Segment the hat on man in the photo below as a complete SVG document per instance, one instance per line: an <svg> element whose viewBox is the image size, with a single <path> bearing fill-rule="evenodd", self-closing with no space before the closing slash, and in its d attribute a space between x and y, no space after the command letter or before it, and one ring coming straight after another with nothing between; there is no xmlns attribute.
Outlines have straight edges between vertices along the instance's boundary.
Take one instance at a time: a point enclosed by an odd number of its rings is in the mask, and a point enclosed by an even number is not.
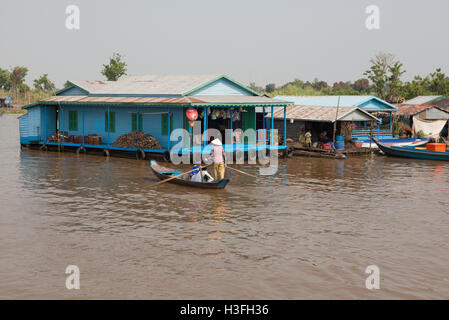
<svg viewBox="0 0 449 320"><path fill-rule="evenodd" d="M211 143L216 146L222 146L222 144L220 140L218 139L214 139Z"/></svg>

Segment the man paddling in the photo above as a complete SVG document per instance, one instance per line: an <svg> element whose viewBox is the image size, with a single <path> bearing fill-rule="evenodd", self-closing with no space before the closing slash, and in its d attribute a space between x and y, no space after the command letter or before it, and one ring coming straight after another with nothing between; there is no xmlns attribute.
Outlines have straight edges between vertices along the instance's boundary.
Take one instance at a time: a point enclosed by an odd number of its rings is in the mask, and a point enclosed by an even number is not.
<svg viewBox="0 0 449 320"><path fill-rule="evenodd" d="M214 165L214 178L216 181L223 180L225 175L225 168L226 154L222 145L221 141L219 139L215 139L211 142L213 146L212 149L210 156L212 158Z"/></svg>

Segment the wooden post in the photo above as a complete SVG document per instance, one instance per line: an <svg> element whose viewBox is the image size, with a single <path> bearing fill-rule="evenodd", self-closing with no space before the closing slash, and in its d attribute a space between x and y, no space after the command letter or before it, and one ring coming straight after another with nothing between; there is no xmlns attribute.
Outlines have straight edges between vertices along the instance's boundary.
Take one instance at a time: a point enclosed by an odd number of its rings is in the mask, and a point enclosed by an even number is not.
<svg viewBox="0 0 449 320"><path fill-rule="evenodd" d="M283 138L284 146L288 145L286 143L287 129L286 114L286 106L284 106L284 136Z"/></svg>
<svg viewBox="0 0 449 320"><path fill-rule="evenodd" d="M85 108L83 104L82 109L82 145L84 148L85 140L85 114L84 110Z"/></svg>
<svg viewBox="0 0 449 320"><path fill-rule="evenodd" d="M233 108L230 108L230 136L231 140L230 142L232 146L233 144Z"/></svg>
<svg viewBox="0 0 449 320"><path fill-rule="evenodd" d="M338 113L340 101L340 96L338 96L338 101L337 106L336 115L333 128L333 149L336 150L335 143L336 129L337 125Z"/></svg>
<svg viewBox="0 0 449 320"><path fill-rule="evenodd" d="M61 107L61 111L62 127L62 141L64 144L64 109L62 105Z"/></svg>
<svg viewBox="0 0 449 320"><path fill-rule="evenodd" d="M208 107L204 107L203 112L204 112L203 123L203 146L207 145L208 137L207 131L208 129Z"/></svg>
<svg viewBox="0 0 449 320"><path fill-rule="evenodd" d="M170 107L168 107L168 118L167 116L168 122L168 141L167 146L168 144L168 150L170 150L170 142L171 126L171 120ZM137 123L137 127L139 126ZM138 117L137 118L138 120Z"/></svg>

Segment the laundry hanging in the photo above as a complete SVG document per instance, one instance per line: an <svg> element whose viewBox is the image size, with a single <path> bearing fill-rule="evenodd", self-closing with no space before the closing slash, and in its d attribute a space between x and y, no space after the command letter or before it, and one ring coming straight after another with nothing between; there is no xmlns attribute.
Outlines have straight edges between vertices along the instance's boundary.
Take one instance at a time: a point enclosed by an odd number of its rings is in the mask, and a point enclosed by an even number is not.
<svg viewBox="0 0 449 320"><path fill-rule="evenodd" d="M424 132L425 136L431 138L438 138L440 134L440 133L446 124L448 120L422 120L418 118L415 116L413 116L413 130L415 134L415 135L420 131Z"/></svg>

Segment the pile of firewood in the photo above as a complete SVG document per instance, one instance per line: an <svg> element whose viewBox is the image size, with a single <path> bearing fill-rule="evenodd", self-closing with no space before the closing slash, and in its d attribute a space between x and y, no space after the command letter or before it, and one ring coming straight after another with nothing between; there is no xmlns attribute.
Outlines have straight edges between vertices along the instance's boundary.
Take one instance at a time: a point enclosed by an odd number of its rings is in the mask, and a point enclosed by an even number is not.
<svg viewBox="0 0 449 320"><path fill-rule="evenodd" d="M62 137L62 132L58 132L52 135L51 136L48 140L48 142L62 142L63 138ZM67 141L68 137L67 132L64 132L64 140Z"/></svg>
<svg viewBox="0 0 449 320"><path fill-rule="evenodd" d="M155 139L152 135L141 132L136 131L130 133L119 136L113 144L114 147L131 148L154 149L161 149L159 141Z"/></svg>

